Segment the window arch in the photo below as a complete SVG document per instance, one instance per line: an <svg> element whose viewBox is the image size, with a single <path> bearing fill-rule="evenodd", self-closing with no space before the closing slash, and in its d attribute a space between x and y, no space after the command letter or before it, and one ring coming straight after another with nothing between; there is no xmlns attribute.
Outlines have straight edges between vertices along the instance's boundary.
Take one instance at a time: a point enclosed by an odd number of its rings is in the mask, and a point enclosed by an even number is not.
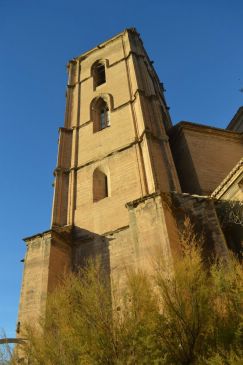
<svg viewBox="0 0 243 365"><path fill-rule="evenodd" d="M96 168L93 173L93 202L97 202L109 196L108 183L108 177L100 168Z"/></svg>
<svg viewBox="0 0 243 365"><path fill-rule="evenodd" d="M110 126L110 114L108 105L104 99L102 98L98 98L92 103L91 108L91 118L93 122L93 132L97 132L109 126Z"/></svg>
<svg viewBox="0 0 243 365"><path fill-rule="evenodd" d="M106 74L105 65L103 62L99 61L97 61L92 67L92 73L94 85L94 89L96 89L96 87L105 83L106 81Z"/></svg>

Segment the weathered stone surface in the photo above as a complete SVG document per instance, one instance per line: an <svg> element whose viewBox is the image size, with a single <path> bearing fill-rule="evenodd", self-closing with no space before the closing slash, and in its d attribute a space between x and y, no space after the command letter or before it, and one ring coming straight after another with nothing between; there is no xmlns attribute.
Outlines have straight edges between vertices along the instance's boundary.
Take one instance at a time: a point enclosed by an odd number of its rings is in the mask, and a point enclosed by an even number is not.
<svg viewBox="0 0 243 365"><path fill-rule="evenodd" d="M172 128L170 118L160 82L138 34L134 29L129 29L69 62L65 120L65 126L59 130L58 162L55 171L55 186L51 230L25 239L27 246L19 310L19 337L24 323L34 321L45 314L47 294L52 291L65 273L84 265L90 257L99 256L107 279L111 288L123 286L126 273L130 268L152 271L155 258L161 255L169 271L173 264L173 257L180 252L180 235L185 217L189 216L198 234L205 237L204 251L206 256L216 255L227 256L229 245L232 249L232 235L222 230L216 209L218 196L211 197L192 194L211 194L215 188L218 195L224 190L216 188L243 155L241 126L237 115L237 126L226 131L215 128L184 122ZM98 61L105 67L105 81L97 85L93 70ZM232 196L235 187L234 182L224 197ZM238 229L234 237L241 241ZM106 109L99 110L97 105L102 105ZM95 102L100 98L104 100L99 103ZM93 173L99 171L102 175Z"/></svg>
<svg viewBox="0 0 243 365"><path fill-rule="evenodd" d="M65 234L61 235L52 230L50 230L26 239L25 240L27 247L24 263L24 269L19 309L18 324L18 330L20 338L21 336L21 331L25 323L37 323L39 318L45 313L47 294L54 289L65 273L71 269L71 251L70 244Z"/></svg>
<svg viewBox="0 0 243 365"><path fill-rule="evenodd" d="M182 191L186 193L206 195L210 195L217 187L230 171L238 162L243 155L243 135L242 133L199 125L193 123L181 122L170 130L170 142L174 159L180 182Z"/></svg>

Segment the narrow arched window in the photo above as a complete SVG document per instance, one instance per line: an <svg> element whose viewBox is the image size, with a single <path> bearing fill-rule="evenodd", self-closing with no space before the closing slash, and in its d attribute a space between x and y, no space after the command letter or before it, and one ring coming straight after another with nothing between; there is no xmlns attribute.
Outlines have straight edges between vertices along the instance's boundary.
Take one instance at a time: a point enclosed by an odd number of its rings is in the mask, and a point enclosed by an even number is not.
<svg viewBox="0 0 243 365"><path fill-rule="evenodd" d="M96 202L105 198L108 197L108 180L107 175L98 168L96 168L93 173L93 201Z"/></svg>
<svg viewBox="0 0 243 365"><path fill-rule="evenodd" d="M93 131L96 132L97 132L109 126L110 125L109 116L109 108L106 102L101 98L100 98L94 102L91 106L91 111L92 113L91 118L93 122Z"/></svg>
<svg viewBox="0 0 243 365"><path fill-rule="evenodd" d="M103 63L99 62L98 62L94 64L93 67L92 71L94 83L94 89L98 86L106 82L106 78L105 65Z"/></svg>
<svg viewBox="0 0 243 365"><path fill-rule="evenodd" d="M109 124L109 110L107 105L105 104L106 105L102 106L99 112L100 125L100 129L102 129L106 128Z"/></svg>

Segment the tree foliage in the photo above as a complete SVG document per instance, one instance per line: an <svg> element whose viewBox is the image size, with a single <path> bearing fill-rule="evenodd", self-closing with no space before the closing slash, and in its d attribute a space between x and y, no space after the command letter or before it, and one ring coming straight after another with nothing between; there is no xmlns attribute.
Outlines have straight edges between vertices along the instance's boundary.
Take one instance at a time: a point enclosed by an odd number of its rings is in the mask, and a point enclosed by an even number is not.
<svg viewBox="0 0 243 365"><path fill-rule="evenodd" d="M242 344L243 331L242 310L242 268L237 259L230 255L227 260L214 259L210 267L204 262L201 245L188 222L185 232L181 239L182 250L173 260L173 269L168 270L168 264L161 258L156 260L154 274L138 271L128 271L124 289L113 288L112 295L98 260L89 263L76 274L72 273L66 277L56 291L49 296L46 319L40 323L42 330L31 326L25 328L28 341L22 349L28 359L28 364L37 365L145 365L239 365L243 363ZM16 364L14 358L11 364Z"/></svg>

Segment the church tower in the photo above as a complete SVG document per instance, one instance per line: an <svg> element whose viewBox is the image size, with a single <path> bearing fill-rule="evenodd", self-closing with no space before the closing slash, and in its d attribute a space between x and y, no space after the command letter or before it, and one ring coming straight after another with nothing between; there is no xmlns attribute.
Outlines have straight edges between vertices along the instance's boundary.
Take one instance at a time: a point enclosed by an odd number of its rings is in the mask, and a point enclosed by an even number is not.
<svg viewBox="0 0 243 365"><path fill-rule="evenodd" d="M144 48L138 33L133 28L127 30L102 44L69 62L68 71L67 100L65 122L65 127L60 129L58 160L58 165L55 171L56 178L52 222L53 226L72 225L100 234L128 225L128 214L125 204L130 201L140 198L158 191L179 191L179 186L166 132L171 125L170 117L163 94L163 89L150 60Z"/></svg>
<svg viewBox="0 0 243 365"><path fill-rule="evenodd" d="M51 230L26 238L27 249L19 311L19 330L21 335L22 323L38 316L45 311L47 293L53 289L64 272L72 269L83 262L87 256L100 254L109 275L120 276L120 266L127 263L134 265L145 265L147 251L154 242L160 242L169 256L170 249L164 214L158 194L173 191L179 192L180 188L168 140L167 130L172 126L161 84L136 29L128 29L69 62L66 102L65 124L59 131L58 161L55 171L55 182Z"/></svg>
<svg viewBox="0 0 243 365"><path fill-rule="evenodd" d="M173 127L163 93L163 87L143 46L142 41L136 29L128 29L69 62L65 120L64 126L59 129L58 162L54 172L55 178L51 229L24 239L27 247L25 258L17 331L21 338L23 323L37 323L39 316L45 314L47 296L57 285L64 274L85 264L88 258L98 256L112 287L112 283L122 283L128 267L150 270L156 253L164 257L165 266L173 264L173 257L180 249L179 232L184 229L184 217L189 217L195 226L198 235L205 238L205 255L228 256L227 237L236 242L242 236L237 229L223 232L220 219L221 204L217 199L218 192L222 192L232 181L232 168L242 156L242 136L238 111L227 131L182 121ZM238 179L232 186L230 191L237 191L237 184L241 182L239 163L234 170ZM228 174L228 178L217 188L223 177Z"/></svg>

